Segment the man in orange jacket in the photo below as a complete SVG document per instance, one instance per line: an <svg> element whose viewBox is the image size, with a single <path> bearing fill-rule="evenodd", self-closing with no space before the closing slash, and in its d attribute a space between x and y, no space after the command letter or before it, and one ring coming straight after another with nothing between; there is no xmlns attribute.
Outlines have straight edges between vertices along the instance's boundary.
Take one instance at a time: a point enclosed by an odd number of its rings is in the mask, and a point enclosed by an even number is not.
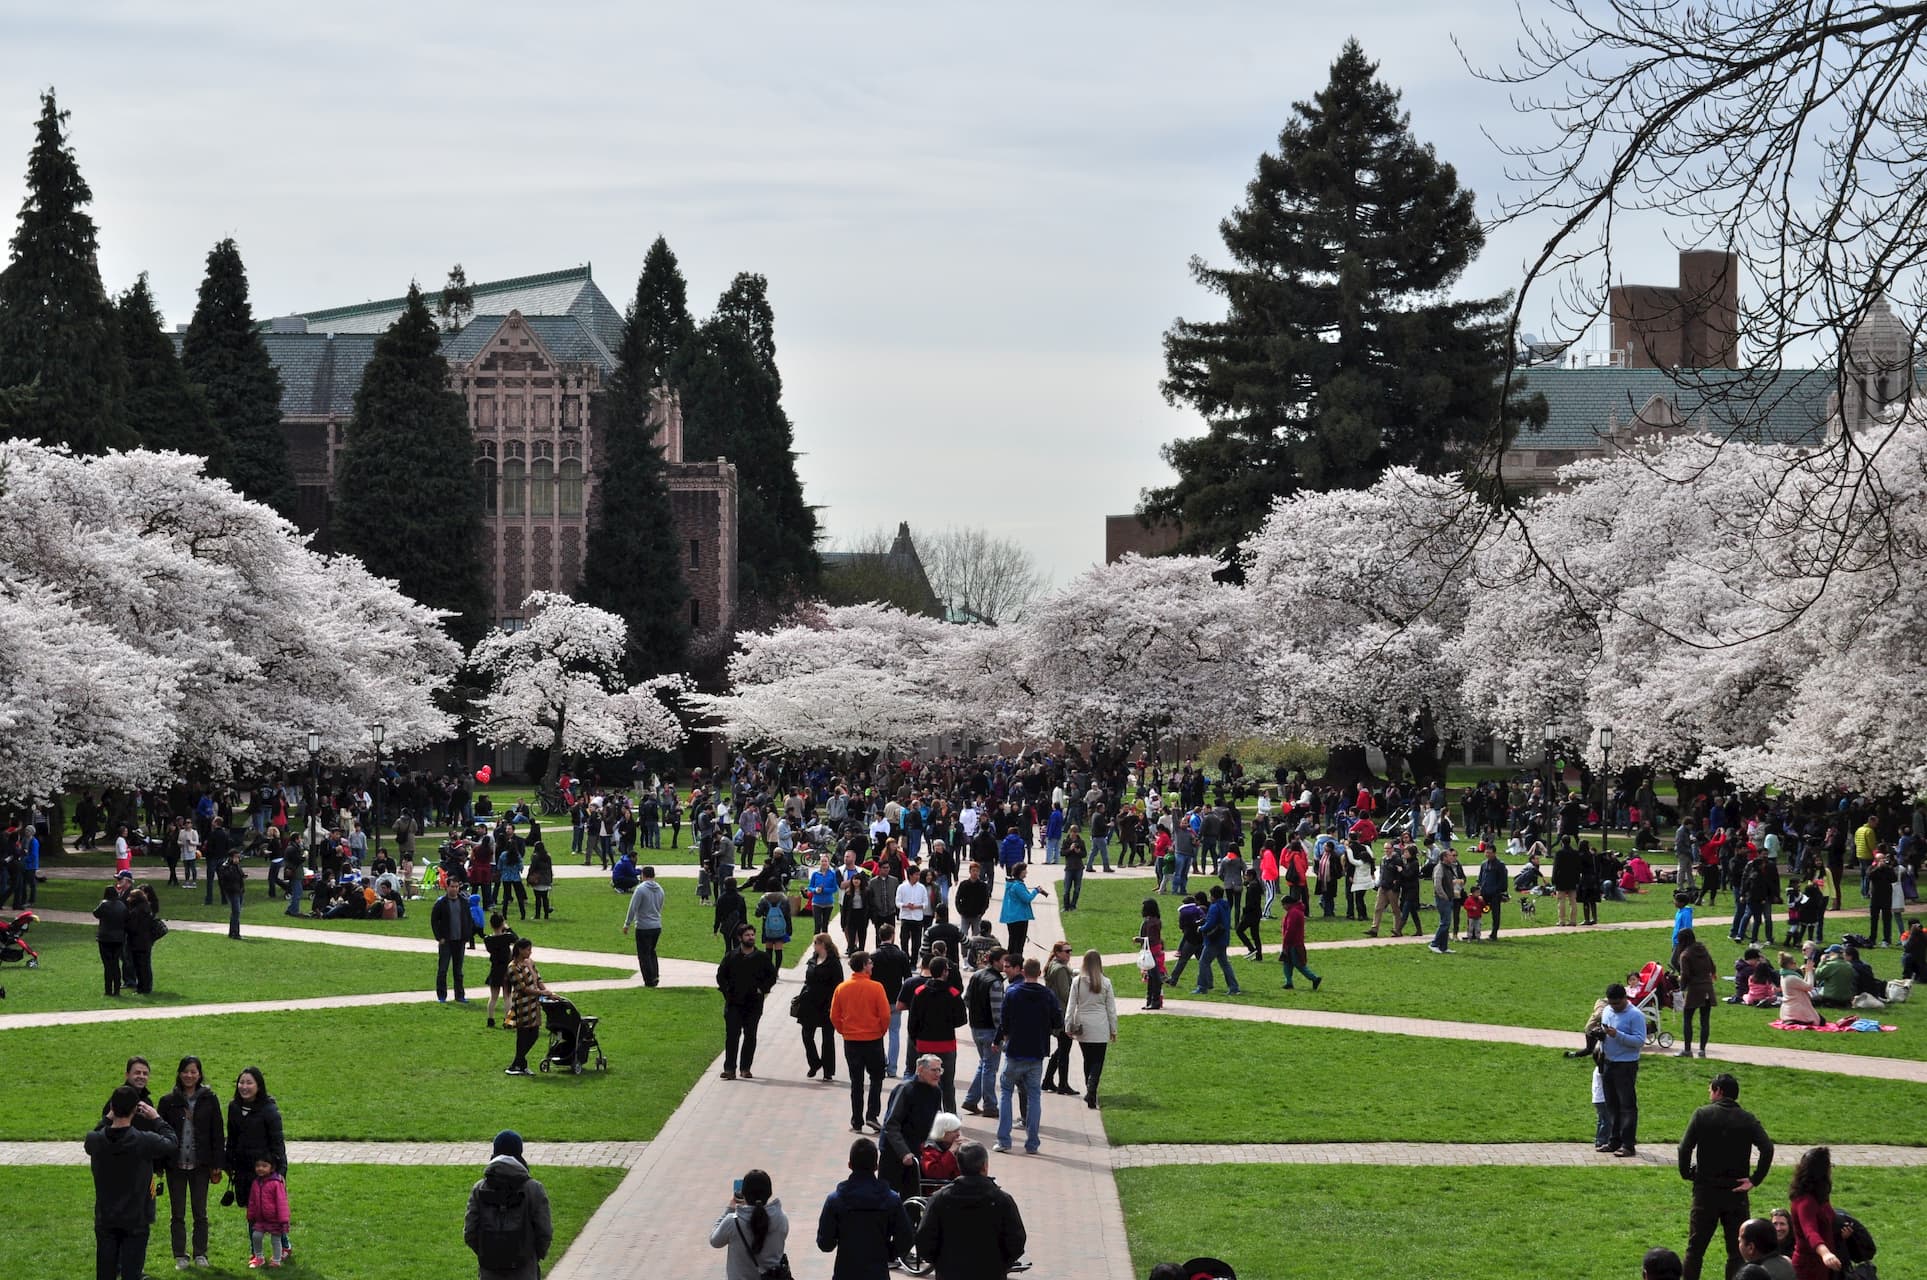
<svg viewBox="0 0 1927 1280"><path fill-rule="evenodd" d="M884 1044L891 1016L890 1002L881 985L872 978L870 955L859 949L848 956L848 978L837 986L831 1001L830 1022L844 1042L844 1052L850 1087L852 1132L863 1133L866 1123L871 1131L880 1132L881 1093L886 1064ZM864 1093L866 1074L868 1086L867 1111Z"/></svg>

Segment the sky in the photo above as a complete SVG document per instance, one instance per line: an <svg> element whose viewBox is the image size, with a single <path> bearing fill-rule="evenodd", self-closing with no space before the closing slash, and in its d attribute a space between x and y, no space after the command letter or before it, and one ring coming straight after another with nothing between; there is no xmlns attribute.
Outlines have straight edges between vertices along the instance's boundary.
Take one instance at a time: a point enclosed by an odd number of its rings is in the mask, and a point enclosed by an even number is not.
<svg viewBox="0 0 1927 1280"><path fill-rule="evenodd" d="M1320 89L1345 38L1355 35L1404 98L1415 136L1435 145L1490 214L1510 189L1495 140L1522 138L1535 123L1467 71L1453 38L1482 66L1503 61L1520 29L1511 4L1368 0L1326 6L1248 2L919 5L845 3L613 4L120 4L32 5L0 0L0 208L17 209L39 92L54 86L95 199L104 282L117 293L144 270L170 324L188 319L209 246L232 235L247 264L257 316L344 304L437 286L455 261L477 282L589 263L610 300L626 307L647 245L661 233L678 255L700 317L739 270L766 274L805 497L818 506L829 546L879 527L977 525L1022 542L1059 584L1103 558L1103 516L1132 510L1142 488L1170 480L1158 446L1204 426L1160 397L1161 335L1174 319L1222 314L1187 270L1192 255L1223 259L1216 231L1299 100ZM1513 287L1542 226L1497 231L1459 290L1485 296ZM1628 281L1672 283L1673 253L1659 237L1616 258Z"/></svg>

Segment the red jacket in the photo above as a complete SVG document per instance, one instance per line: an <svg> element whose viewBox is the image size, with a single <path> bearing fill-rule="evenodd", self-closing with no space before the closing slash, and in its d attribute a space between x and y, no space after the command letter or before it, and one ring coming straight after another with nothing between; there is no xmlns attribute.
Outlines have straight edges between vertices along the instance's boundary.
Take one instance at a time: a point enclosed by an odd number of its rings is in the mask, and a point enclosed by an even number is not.
<svg viewBox="0 0 1927 1280"><path fill-rule="evenodd" d="M1287 950L1302 950L1305 945L1305 928L1306 916L1302 904L1294 899L1287 907L1282 919L1281 932L1281 946Z"/></svg>
<svg viewBox="0 0 1927 1280"><path fill-rule="evenodd" d="M253 1180L248 1193L247 1219L251 1229L282 1234L287 1233L290 1216L284 1181L278 1173L266 1178Z"/></svg>

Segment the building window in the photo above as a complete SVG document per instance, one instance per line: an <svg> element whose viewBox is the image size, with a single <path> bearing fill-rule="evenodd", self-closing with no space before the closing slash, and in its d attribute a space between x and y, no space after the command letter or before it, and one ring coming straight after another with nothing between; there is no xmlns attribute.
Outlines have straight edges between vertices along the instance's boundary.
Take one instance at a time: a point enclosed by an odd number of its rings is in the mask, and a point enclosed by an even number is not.
<svg viewBox="0 0 1927 1280"><path fill-rule="evenodd" d="M688 540L688 562L691 568L700 566L700 540L692 538Z"/></svg>
<svg viewBox="0 0 1927 1280"><path fill-rule="evenodd" d="M476 460L474 465L484 513L491 516L497 514L498 508L496 446L490 442L481 445L481 455Z"/></svg>
<svg viewBox="0 0 1927 1280"><path fill-rule="evenodd" d="M497 408L495 396L481 396L476 399L476 417L477 425L483 429L492 430L496 426L497 418Z"/></svg>
<svg viewBox="0 0 1927 1280"><path fill-rule="evenodd" d="M700 601L693 598L689 602L689 620L692 630L699 630L701 625Z"/></svg>
<svg viewBox="0 0 1927 1280"><path fill-rule="evenodd" d="M566 456L560 465L558 473L558 508L561 515L570 516L582 514L584 493L582 464L578 459Z"/></svg>
<svg viewBox="0 0 1927 1280"><path fill-rule="evenodd" d="M520 516L524 514L526 465L520 458L512 457L501 465L501 514L509 516Z"/></svg>
<svg viewBox="0 0 1927 1280"><path fill-rule="evenodd" d="M518 429L524 426L524 401L518 397L507 398L504 406L505 416L505 426L511 429Z"/></svg>
<svg viewBox="0 0 1927 1280"><path fill-rule="evenodd" d="M551 516L554 512L555 491L554 478L554 463L548 458L538 457L529 468L529 513L536 516Z"/></svg>
<svg viewBox="0 0 1927 1280"><path fill-rule="evenodd" d="M549 429L552 425L552 411L553 401L551 397L542 396L532 400L532 426L539 429Z"/></svg>

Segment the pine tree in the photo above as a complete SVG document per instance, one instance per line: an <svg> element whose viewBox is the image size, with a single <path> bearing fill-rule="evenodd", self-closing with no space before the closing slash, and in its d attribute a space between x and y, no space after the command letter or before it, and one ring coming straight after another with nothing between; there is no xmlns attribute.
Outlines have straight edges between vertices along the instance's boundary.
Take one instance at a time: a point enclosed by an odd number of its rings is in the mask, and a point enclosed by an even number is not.
<svg viewBox="0 0 1927 1280"><path fill-rule="evenodd" d="M147 274L143 272L135 284L117 300L117 325L128 368L126 412L146 448L179 452L208 458L210 472L219 472L220 437L214 428L200 394L188 380L149 291Z"/></svg>
<svg viewBox="0 0 1927 1280"><path fill-rule="evenodd" d="M448 368L441 352L441 334L418 288L411 281L405 311L378 340L362 377L336 478L335 539L342 549L359 557L373 573L396 580L408 596L459 615L449 621L450 634L468 648L488 629L489 608L479 556L483 512L473 469L474 445L463 400L447 388Z"/></svg>
<svg viewBox="0 0 1927 1280"><path fill-rule="evenodd" d="M85 209L93 197L66 137L67 113L59 110L52 90L45 94L26 176L27 189L7 266L0 274L0 387L32 388L29 394L14 395L9 434L69 445L83 454L133 446L138 440L125 415L126 368L116 331L114 309L97 271L97 228Z"/></svg>
<svg viewBox="0 0 1927 1280"><path fill-rule="evenodd" d="M673 519L665 462L649 421L653 367L647 363L638 325L625 326L620 366L595 404L595 489L589 512L585 562L578 598L620 616L628 627L624 670L631 682L686 669L688 665L688 588L683 575L679 535Z"/></svg>
<svg viewBox="0 0 1927 1280"><path fill-rule="evenodd" d="M220 474L241 493L290 517L295 509L296 489L281 421L281 385L251 314L245 270L235 242L230 238L216 244L207 257L207 270L181 351L182 366L203 397L219 439Z"/></svg>
<svg viewBox="0 0 1927 1280"><path fill-rule="evenodd" d="M633 343L638 354L632 367L647 371L652 386L673 380L694 336L695 325L688 309L686 285L676 257L660 234L647 251L635 298L628 313L625 346ZM631 362L625 359L625 367L631 367Z"/></svg>
<svg viewBox="0 0 1927 1280"><path fill-rule="evenodd" d="M1437 473L1467 466L1469 448L1492 443L1494 429L1532 411L1522 405L1501 413L1499 377L1506 361L1501 298L1453 301L1441 297L1484 244L1471 193L1459 187L1454 169L1413 138L1397 92L1383 84L1356 41L1347 42L1315 99L1295 104L1275 152L1261 155L1244 204L1219 225L1233 267L1216 268L1194 257L1193 277L1229 303L1224 320L1178 322L1165 334L1167 401L1194 406L1208 422L1207 434L1167 444L1163 455L1178 474L1177 483L1144 493L1144 515L1183 522L1183 550L1227 554L1262 522L1275 498L1305 489L1367 488L1389 465L1409 465Z"/></svg>
<svg viewBox="0 0 1927 1280"><path fill-rule="evenodd" d="M462 265L458 262L451 269L436 304L436 314L439 326L445 332L458 332L467 325L474 312L474 295Z"/></svg>
<svg viewBox="0 0 1927 1280"><path fill-rule="evenodd" d="M737 274L719 300L714 318L733 325L746 336L761 368L781 396L781 377L776 364L773 309L767 299L767 279L759 273L742 272Z"/></svg>

